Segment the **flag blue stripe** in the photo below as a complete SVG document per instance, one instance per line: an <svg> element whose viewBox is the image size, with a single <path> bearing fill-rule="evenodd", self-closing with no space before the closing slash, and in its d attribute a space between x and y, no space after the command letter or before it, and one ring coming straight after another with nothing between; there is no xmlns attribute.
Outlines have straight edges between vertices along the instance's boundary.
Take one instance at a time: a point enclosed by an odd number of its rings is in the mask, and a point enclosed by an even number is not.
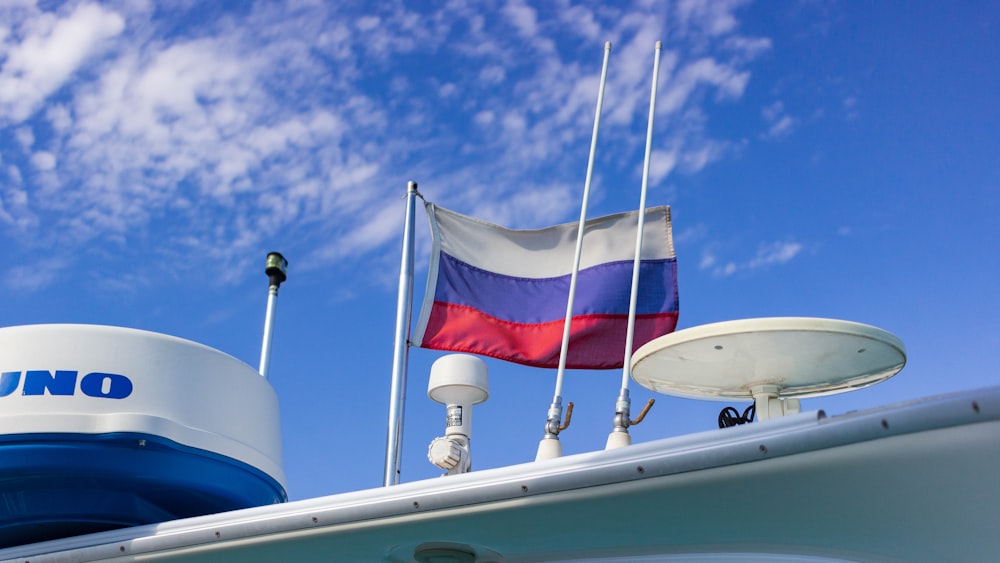
<svg viewBox="0 0 1000 563"><path fill-rule="evenodd" d="M540 323L562 320L565 315L571 275L548 278L527 278L502 275L472 266L441 251L434 301L467 306L502 320L520 323ZM605 263L579 271L573 315L628 315L633 262L629 260ZM641 261L637 315L677 311L676 258Z"/></svg>

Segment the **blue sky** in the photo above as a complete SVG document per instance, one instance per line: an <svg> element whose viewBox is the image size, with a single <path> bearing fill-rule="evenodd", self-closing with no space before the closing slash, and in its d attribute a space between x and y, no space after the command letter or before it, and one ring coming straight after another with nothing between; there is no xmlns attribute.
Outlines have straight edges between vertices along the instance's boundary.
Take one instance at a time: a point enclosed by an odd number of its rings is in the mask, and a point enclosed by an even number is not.
<svg viewBox="0 0 1000 563"><path fill-rule="evenodd" d="M997 293L1000 192L1000 38L995 2L680 1L594 2L240 2L150 1L64 2L9 0L0 4L0 246L4 251L2 325L66 322L120 325L167 333L210 345L257 366L266 297L265 254L278 249L290 260L289 279L279 298L270 381L280 396L289 494L295 499L381 485L405 182L415 180L429 201L514 228L542 227L578 218L605 40L613 43L590 207L591 216L634 209L638 204L654 42L664 41L648 204L671 204L679 266L680 328L724 320L766 316L821 316L866 322L893 332L907 344L910 362L899 376L864 391L803 401L804 408L840 412L999 382L1000 306ZM552 394L554 372L489 361L492 395L475 413L475 467L488 468L532 460ZM601 449L610 430L621 373L570 371L562 395L577 404L573 425L561 435L567 454ZM404 482L439 474L424 458L428 441L443 432L443 407L426 399L426 374L438 351L411 351L402 469ZM645 422L631 430L636 442L712 428L722 403L661 397ZM425 219L418 218L416 301L423 291L429 245ZM640 406L651 394L633 385L633 402Z"/></svg>

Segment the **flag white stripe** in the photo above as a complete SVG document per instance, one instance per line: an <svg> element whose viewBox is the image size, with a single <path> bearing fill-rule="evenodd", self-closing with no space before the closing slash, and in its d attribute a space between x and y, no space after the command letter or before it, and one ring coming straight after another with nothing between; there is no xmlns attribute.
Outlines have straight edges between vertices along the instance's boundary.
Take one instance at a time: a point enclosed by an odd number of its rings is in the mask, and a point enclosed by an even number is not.
<svg viewBox="0 0 1000 563"><path fill-rule="evenodd" d="M503 275L530 278L546 278L566 275L571 272L579 224L574 222L536 230L512 230L428 204L428 210L435 238L435 252L440 250L475 267ZM609 262L633 260L639 211L633 211L587 220L580 265L581 269ZM671 234L669 206L648 208L643 231L642 260L666 259L675 257Z"/></svg>

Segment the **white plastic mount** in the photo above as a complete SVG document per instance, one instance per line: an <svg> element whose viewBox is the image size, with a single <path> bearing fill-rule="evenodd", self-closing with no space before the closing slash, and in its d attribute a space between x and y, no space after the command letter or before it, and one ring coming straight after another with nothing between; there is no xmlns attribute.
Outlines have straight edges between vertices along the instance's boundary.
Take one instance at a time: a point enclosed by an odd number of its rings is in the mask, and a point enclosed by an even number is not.
<svg viewBox="0 0 1000 563"><path fill-rule="evenodd" d="M470 444L472 428L472 405L483 402L489 398L488 374L486 365L479 357L465 354L451 354L438 359L432 366L428 386L428 398L446 405L446 427L445 436L434 439L428 449L428 458L434 465L448 471L449 475L468 472L471 468L471 457Z"/></svg>
<svg viewBox="0 0 1000 563"><path fill-rule="evenodd" d="M781 387L771 385L752 386L751 391L755 404L755 408L757 419L762 421L787 415L797 413L801 411L800 400L796 398L786 398L780 397L781 391Z"/></svg>
<svg viewBox="0 0 1000 563"><path fill-rule="evenodd" d="M620 448L628 446L632 444L631 436L628 432L615 429L609 435L607 440L605 449L607 450Z"/></svg>
<svg viewBox="0 0 1000 563"><path fill-rule="evenodd" d="M546 436L541 439L536 455L535 461L540 461L562 457L562 448L560 440L556 437L552 437Z"/></svg>

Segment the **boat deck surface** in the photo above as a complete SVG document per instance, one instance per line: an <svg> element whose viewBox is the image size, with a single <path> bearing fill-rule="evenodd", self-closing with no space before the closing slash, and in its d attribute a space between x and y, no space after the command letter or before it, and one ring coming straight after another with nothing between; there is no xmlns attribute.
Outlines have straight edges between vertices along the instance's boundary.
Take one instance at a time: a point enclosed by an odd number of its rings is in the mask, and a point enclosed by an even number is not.
<svg viewBox="0 0 1000 563"><path fill-rule="evenodd" d="M821 411L591 453L497 469L21 546L0 551L0 560L36 563L44 561L366 561L407 562L416 560L498 562L573 561L944 561L990 561L1000 550L1000 536L994 528L1000 517L1000 493L995 472L1000 465L1000 386L830 417ZM452 553L452 559L428 559L435 553Z"/></svg>

